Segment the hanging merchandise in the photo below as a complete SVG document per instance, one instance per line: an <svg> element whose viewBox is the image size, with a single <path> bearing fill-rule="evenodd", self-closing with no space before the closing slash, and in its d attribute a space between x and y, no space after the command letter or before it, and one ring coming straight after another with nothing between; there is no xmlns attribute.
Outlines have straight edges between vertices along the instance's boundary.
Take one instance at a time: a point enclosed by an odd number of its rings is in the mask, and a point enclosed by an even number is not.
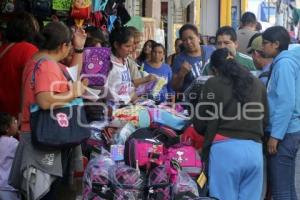
<svg viewBox="0 0 300 200"><path fill-rule="evenodd" d="M46 17L51 16L52 12L52 1L50 0L31 0L31 4L30 2L31 8L31 13L35 15L36 16L42 17Z"/></svg>
<svg viewBox="0 0 300 200"><path fill-rule="evenodd" d="M75 19L75 23L77 27L82 27L83 24L85 19L88 19L90 16L90 11L91 1L89 0L73 0L72 10L71 13L71 17Z"/></svg>
<svg viewBox="0 0 300 200"><path fill-rule="evenodd" d="M117 16L113 15L111 15L109 16L108 27L108 31L111 32L114 27L114 24L117 19Z"/></svg>
<svg viewBox="0 0 300 200"><path fill-rule="evenodd" d="M72 0L53 0L52 4L53 4L52 6L53 10L62 11L69 11L70 9L72 4Z"/></svg>
<svg viewBox="0 0 300 200"><path fill-rule="evenodd" d="M93 8L93 12L102 11L104 11L108 2L108 0L93 0L92 3Z"/></svg>
<svg viewBox="0 0 300 200"><path fill-rule="evenodd" d="M144 27L144 23L141 17L139 16L134 16L124 25L129 27L130 26L131 26L136 28L139 32L143 32L144 30L143 31Z"/></svg>
<svg viewBox="0 0 300 200"><path fill-rule="evenodd" d="M95 26L95 27L99 28L103 31L107 31L107 18L106 14L102 11L99 11L91 13L90 20L91 18L91 25Z"/></svg>
<svg viewBox="0 0 300 200"><path fill-rule="evenodd" d="M117 12L117 15L120 19L122 25L124 25L124 24L128 23L131 18L131 17L126 9L123 4L124 3L118 3L116 8Z"/></svg>
<svg viewBox="0 0 300 200"><path fill-rule="evenodd" d="M15 8L15 4L14 0L2 0L4 1L0 1L0 4L2 13L11 13L13 12Z"/></svg>
<svg viewBox="0 0 300 200"><path fill-rule="evenodd" d="M263 22L270 22L270 17L274 17L276 13L276 7L272 5L267 5L269 4L264 1L263 1L260 6L260 17L261 15L260 20Z"/></svg>

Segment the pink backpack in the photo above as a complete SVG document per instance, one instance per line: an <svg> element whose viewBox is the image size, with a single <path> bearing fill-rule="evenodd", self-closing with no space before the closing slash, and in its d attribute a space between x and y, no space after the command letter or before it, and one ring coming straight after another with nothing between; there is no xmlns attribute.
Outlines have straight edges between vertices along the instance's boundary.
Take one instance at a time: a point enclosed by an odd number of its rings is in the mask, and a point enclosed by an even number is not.
<svg viewBox="0 0 300 200"><path fill-rule="evenodd" d="M84 49L83 62L83 66L82 71L83 77L87 77L89 80L89 85L92 86L102 86L105 84L109 71L111 67L110 56L111 56L111 52L110 48L106 48L102 47L101 48L97 47L89 47Z"/></svg>
<svg viewBox="0 0 300 200"><path fill-rule="evenodd" d="M197 152L193 146L182 144L177 144L166 149L165 156L166 163L171 163L172 160L175 160L180 166L184 172L185 172L192 177L198 177L202 169L202 166L201 159L198 152Z"/></svg>

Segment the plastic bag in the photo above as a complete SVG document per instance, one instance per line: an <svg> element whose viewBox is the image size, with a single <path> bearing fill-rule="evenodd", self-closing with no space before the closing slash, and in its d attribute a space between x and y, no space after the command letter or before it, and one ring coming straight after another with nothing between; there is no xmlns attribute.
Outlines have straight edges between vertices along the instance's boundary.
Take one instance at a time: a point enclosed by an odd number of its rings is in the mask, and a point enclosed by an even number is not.
<svg viewBox="0 0 300 200"><path fill-rule="evenodd" d="M128 166L123 164L118 164L114 166L113 166L110 171L110 179L112 183L114 190L114 200L137 200L142 198L143 194L143 190L145 183L144 179L141 176L141 174L139 170Z"/></svg>
<svg viewBox="0 0 300 200"><path fill-rule="evenodd" d="M198 197L199 197L199 194L197 185L195 181L193 181L191 177L186 173L182 171L179 171L175 182L173 185L172 195L172 199L176 200L191 199Z"/></svg>
<svg viewBox="0 0 300 200"><path fill-rule="evenodd" d="M125 126L118 130L116 134L114 134L113 141L114 144L122 144L124 145L128 137L136 130L135 126L131 123L130 122L125 125Z"/></svg>
<svg viewBox="0 0 300 200"><path fill-rule="evenodd" d="M109 171L115 164L115 163L112 159L110 153L103 149L102 150L102 154L99 156L91 160L90 161L87 166L83 177L83 200L95 200L93 199L101 200L106 198L100 198L100 193L105 193L107 189L108 190L109 190L108 186L110 183L109 175ZM96 190L94 189L97 188Z"/></svg>

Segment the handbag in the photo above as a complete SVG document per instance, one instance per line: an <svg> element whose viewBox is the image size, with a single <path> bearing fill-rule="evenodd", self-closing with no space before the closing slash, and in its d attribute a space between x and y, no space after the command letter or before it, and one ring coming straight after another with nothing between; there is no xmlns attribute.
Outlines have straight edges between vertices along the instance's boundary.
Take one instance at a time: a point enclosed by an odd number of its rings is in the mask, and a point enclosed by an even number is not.
<svg viewBox="0 0 300 200"><path fill-rule="evenodd" d="M53 109L45 110L42 109L36 104L31 105L30 112L30 125L32 133L32 142L34 146L45 148L57 148L61 149L66 148L71 148L80 144L91 136L88 127L84 126L87 122L82 99L80 98L76 98L63 107ZM45 59L41 58L36 64L32 76L32 81L33 87L35 82L35 73L39 66Z"/></svg>

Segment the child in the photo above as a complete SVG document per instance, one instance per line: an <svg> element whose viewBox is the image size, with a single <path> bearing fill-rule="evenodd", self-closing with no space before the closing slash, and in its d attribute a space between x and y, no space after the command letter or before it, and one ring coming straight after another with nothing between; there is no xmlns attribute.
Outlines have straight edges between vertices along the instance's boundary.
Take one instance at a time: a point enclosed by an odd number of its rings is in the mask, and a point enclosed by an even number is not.
<svg viewBox="0 0 300 200"><path fill-rule="evenodd" d="M171 85L172 75L172 71L169 65L165 63L164 62L165 53L165 49L162 44L157 43L152 46L151 57L151 59L144 64L144 71L145 71L151 74L157 75L157 76L165 79L167 84L162 88L159 94L159 96L155 97L158 102L164 102L170 99L172 100L172 96L173 92Z"/></svg>
<svg viewBox="0 0 300 200"><path fill-rule="evenodd" d="M7 200L20 200L19 195L17 191L11 186L8 183L8 179L15 154L18 145L18 141L14 138L12 136L16 135L18 131L18 125L17 120L13 117L6 113L0 113L0 199Z"/></svg>
<svg viewBox="0 0 300 200"><path fill-rule="evenodd" d="M132 98L134 93L132 81L128 64L128 57L132 51L132 49L134 42L134 36L132 32L126 27L117 28L112 31L110 35L110 40L112 53L111 58L112 68L108 76L106 84L106 88L108 89L108 96L106 99L114 104L122 104L126 105L134 100Z"/></svg>

